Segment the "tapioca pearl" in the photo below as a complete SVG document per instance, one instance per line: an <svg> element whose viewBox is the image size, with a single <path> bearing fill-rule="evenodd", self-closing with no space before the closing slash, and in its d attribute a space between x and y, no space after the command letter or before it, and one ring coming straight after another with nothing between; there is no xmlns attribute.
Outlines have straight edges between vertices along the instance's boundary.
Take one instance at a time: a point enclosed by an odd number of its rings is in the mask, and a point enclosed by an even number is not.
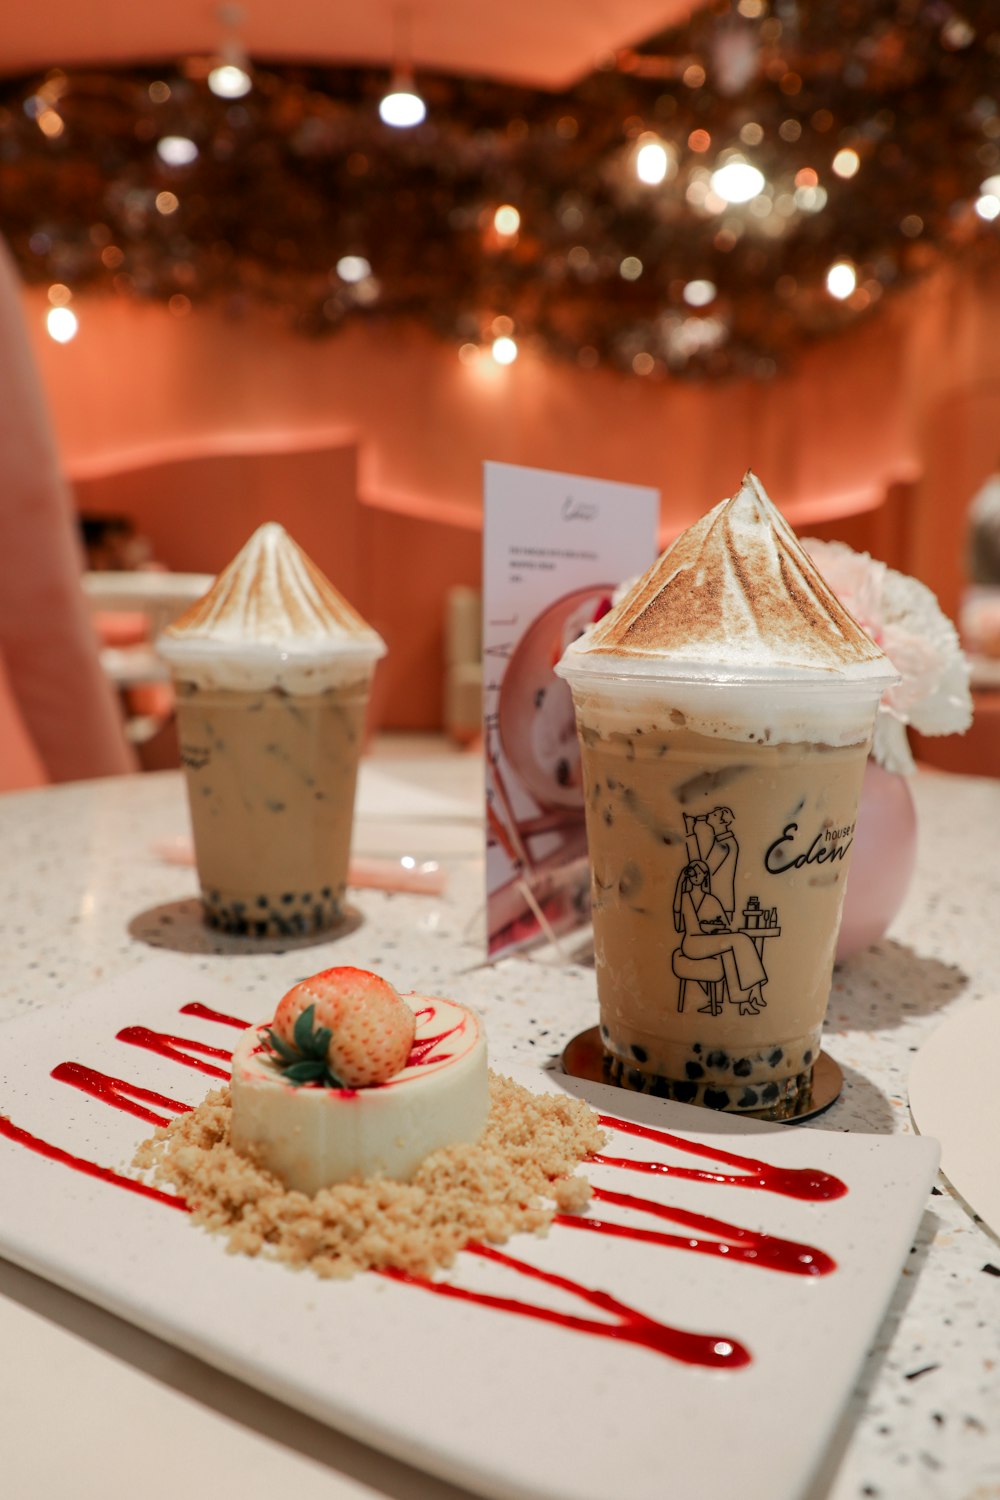
<svg viewBox="0 0 1000 1500"><path fill-rule="evenodd" d="M610 1034L606 1025L602 1024L600 1027L600 1035L604 1041L608 1041Z"/></svg>
<svg viewBox="0 0 1000 1500"><path fill-rule="evenodd" d="M778 1099L780 1090L777 1082L770 1082L763 1087L761 1094L761 1098L763 1102L768 1104L773 1102Z"/></svg>
<svg viewBox="0 0 1000 1500"><path fill-rule="evenodd" d="M647 1049L640 1045L636 1044L632 1044L630 1049L637 1062L644 1063L648 1061L648 1054Z"/></svg>
<svg viewBox="0 0 1000 1500"><path fill-rule="evenodd" d="M750 1076L753 1070L753 1065L751 1059L747 1058L738 1058L733 1065L733 1072L736 1077L746 1077Z"/></svg>
<svg viewBox="0 0 1000 1500"><path fill-rule="evenodd" d="M755 1089L747 1087L743 1089L737 1102L740 1108L748 1109L756 1107L759 1103L759 1096Z"/></svg>
<svg viewBox="0 0 1000 1500"><path fill-rule="evenodd" d="M284 892L280 899L283 904L288 905L292 904L295 898L293 892Z"/></svg>
<svg viewBox="0 0 1000 1500"><path fill-rule="evenodd" d="M256 903L259 908L266 909L269 904L269 899L267 895L259 895L256 900Z"/></svg>
<svg viewBox="0 0 1000 1500"><path fill-rule="evenodd" d="M331 887L327 886L322 888L320 895L325 899L330 899L333 893Z"/></svg>
<svg viewBox="0 0 1000 1500"><path fill-rule="evenodd" d="M704 1077L704 1068L701 1063L693 1060L688 1060L685 1065L685 1071L688 1078L693 1080L697 1080Z"/></svg>
<svg viewBox="0 0 1000 1500"><path fill-rule="evenodd" d="M729 1066L729 1056L724 1050L716 1049L708 1053L706 1060L707 1067L714 1070L727 1070Z"/></svg>
<svg viewBox="0 0 1000 1500"><path fill-rule="evenodd" d="M638 1070L633 1068L627 1068L625 1071L628 1083L633 1089L642 1090L646 1082L646 1076Z"/></svg>
<svg viewBox="0 0 1000 1500"><path fill-rule="evenodd" d="M673 1098L679 1102L689 1103L693 1102L696 1096L698 1087L696 1083L682 1080L674 1080L671 1089Z"/></svg>
<svg viewBox="0 0 1000 1500"><path fill-rule="evenodd" d="M776 1067L782 1060L784 1055L782 1048L776 1046L769 1055L767 1060L772 1067Z"/></svg>
<svg viewBox="0 0 1000 1500"><path fill-rule="evenodd" d="M697 1043L692 1044L692 1051L697 1054L700 1054L702 1051L702 1044L699 1042L695 1042Z"/></svg>
<svg viewBox="0 0 1000 1500"><path fill-rule="evenodd" d="M729 1090L724 1089L718 1089L706 1087L702 1096L702 1101L705 1106L711 1109L724 1110L728 1108L731 1102Z"/></svg>
<svg viewBox="0 0 1000 1500"><path fill-rule="evenodd" d="M807 1049L803 1055L803 1063L807 1065L811 1063L813 1058L813 1053L811 1049Z"/></svg>

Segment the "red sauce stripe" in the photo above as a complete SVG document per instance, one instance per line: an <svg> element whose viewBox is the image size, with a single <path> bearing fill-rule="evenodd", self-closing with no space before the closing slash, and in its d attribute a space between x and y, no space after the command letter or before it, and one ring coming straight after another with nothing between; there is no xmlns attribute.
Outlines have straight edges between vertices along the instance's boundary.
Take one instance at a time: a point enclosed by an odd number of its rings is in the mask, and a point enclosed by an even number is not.
<svg viewBox="0 0 1000 1500"><path fill-rule="evenodd" d="M155 1113L137 1101L141 1100L177 1114L188 1112L192 1109L191 1105L173 1100L169 1097L76 1063L67 1061L53 1069L50 1076L59 1081L67 1083L94 1097L153 1125L164 1126L170 1123L170 1118Z"/></svg>

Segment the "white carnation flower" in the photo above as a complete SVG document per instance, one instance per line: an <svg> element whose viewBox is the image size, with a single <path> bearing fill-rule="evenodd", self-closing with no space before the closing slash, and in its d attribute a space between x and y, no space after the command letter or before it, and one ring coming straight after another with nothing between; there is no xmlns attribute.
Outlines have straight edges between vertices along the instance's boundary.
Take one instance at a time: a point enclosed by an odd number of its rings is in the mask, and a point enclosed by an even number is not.
<svg viewBox="0 0 1000 1500"><path fill-rule="evenodd" d="M872 750L873 757L890 771L909 772L915 768L904 728L910 723L921 734L934 735L965 732L973 718L968 666L954 626L942 612L935 596L924 584L840 543L807 539L802 544L838 599L885 652L903 680L884 695L877 717Z"/></svg>

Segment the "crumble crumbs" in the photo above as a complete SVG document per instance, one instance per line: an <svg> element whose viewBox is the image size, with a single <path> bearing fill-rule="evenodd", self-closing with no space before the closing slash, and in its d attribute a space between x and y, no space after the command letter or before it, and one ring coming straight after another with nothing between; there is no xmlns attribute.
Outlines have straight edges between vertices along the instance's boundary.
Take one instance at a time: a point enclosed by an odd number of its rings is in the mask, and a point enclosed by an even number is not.
<svg viewBox="0 0 1000 1500"><path fill-rule="evenodd" d="M197 1107L159 1130L138 1148L133 1164L186 1199L195 1223L227 1236L230 1253L266 1254L297 1268L307 1266L322 1277L348 1277L363 1269L394 1268L421 1277L452 1263L457 1252L473 1239L501 1243L520 1230L544 1233L556 1212L582 1212L590 1199L590 1183L572 1173L582 1159L602 1146L605 1137L594 1112L582 1101L563 1095L536 1095L505 1077L490 1073L491 1110L483 1133L477 1143L450 1146L429 1154L409 1183L380 1177L332 1185L313 1196L287 1189L279 1179L230 1145L230 1089L215 1090Z"/></svg>

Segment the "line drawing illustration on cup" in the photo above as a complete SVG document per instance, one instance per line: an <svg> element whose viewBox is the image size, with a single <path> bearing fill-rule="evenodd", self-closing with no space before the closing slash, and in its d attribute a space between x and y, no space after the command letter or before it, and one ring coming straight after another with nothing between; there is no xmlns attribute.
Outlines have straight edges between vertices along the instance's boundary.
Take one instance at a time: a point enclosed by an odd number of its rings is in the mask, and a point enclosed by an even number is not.
<svg viewBox="0 0 1000 1500"><path fill-rule="evenodd" d="M706 814L684 816L688 860L677 878L673 902L674 927L683 939L671 956L671 968L678 981L677 1010L683 1013L692 982L707 999L697 1011L714 1017L721 1016L727 1003L736 1007L742 1016L757 1015L768 1005L762 989L769 982L763 956L764 934L777 936L776 923L761 925L760 918L772 915L761 912L758 896L749 897L742 930L733 926L735 911L734 883L740 848L732 826L735 816L730 808L718 805Z"/></svg>

